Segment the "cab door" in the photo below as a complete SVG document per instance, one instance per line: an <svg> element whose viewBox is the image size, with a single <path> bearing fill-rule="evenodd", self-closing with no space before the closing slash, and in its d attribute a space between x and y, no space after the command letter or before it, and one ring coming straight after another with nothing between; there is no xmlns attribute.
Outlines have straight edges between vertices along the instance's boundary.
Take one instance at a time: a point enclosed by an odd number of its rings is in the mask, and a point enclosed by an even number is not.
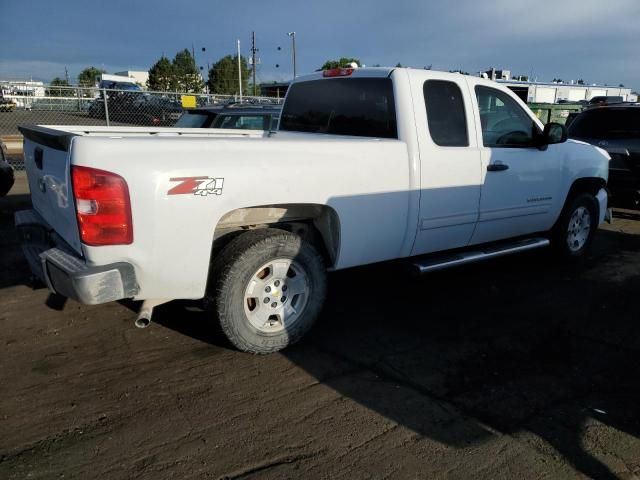
<svg viewBox="0 0 640 480"><path fill-rule="evenodd" d="M549 145L542 149L538 148L537 139L541 129L538 124L514 96L504 91L484 85L475 85L473 99L476 105L477 122L481 127L478 140L481 146L482 182L479 218L471 243L477 244L549 230L554 223L561 182L562 144Z"/></svg>
<svg viewBox="0 0 640 480"><path fill-rule="evenodd" d="M421 184L418 229L412 253L416 255L466 246L470 241L477 221L481 188L481 161L474 124L471 94L463 75L451 75L446 80L427 71L420 75L412 72L411 88L415 106L414 111L420 157L420 174Z"/></svg>

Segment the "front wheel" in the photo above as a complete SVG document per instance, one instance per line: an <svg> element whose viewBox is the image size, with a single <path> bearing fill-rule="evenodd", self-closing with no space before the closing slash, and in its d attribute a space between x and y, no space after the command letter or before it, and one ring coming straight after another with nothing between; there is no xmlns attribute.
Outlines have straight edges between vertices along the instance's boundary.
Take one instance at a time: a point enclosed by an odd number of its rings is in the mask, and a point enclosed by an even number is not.
<svg viewBox="0 0 640 480"><path fill-rule="evenodd" d="M572 259L581 258L587 253L598 225L598 211L597 202L593 195L587 193L583 193L576 196L568 202L554 228L552 237L554 246L557 252L563 256Z"/></svg>
<svg viewBox="0 0 640 480"><path fill-rule="evenodd" d="M240 350L260 354L275 352L298 341L315 323L325 299L326 289L326 272L323 259L313 245L303 240L297 235L282 230L266 229L244 233L229 243L221 253L214 266L215 303L219 321L223 331L231 343Z"/></svg>

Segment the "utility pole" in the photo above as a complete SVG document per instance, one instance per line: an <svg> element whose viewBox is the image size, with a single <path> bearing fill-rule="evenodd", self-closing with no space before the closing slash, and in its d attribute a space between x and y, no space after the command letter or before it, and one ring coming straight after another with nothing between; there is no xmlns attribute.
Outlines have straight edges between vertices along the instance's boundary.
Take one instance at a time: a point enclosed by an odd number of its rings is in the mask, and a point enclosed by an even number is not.
<svg viewBox="0 0 640 480"><path fill-rule="evenodd" d="M201 80L204 82L205 86L205 92L207 95L209 94L208 77L210 69L210 65L208 61L207 63L207 67L206 74L207 80L205 80L205 75L203 74L204 66L199 66ZM206 51L206 47L201 47L200 50L202 52L202 56L205 57L207 56ZM197 64L195 56L194 57L194 62L197 67ZM193 41L192 43L192 52L193 50Z"/></svg>
<svg viewBox="0 0 640 480"><path fill-rule="evenodd" d="M241 67L240 46L240 40L237 40L237 49L238 67L239 87L239 95L240 103L242 103L242 78Z"/></svg>
<svg viewBox="0 0 640 480"><path fill-rule="evenodd" d="M256 60L256 54L258 50L255 45L255 32L252 32L252 44L251 49L252 59L252 63L253 69L252 67L253 85L253 95L257 97L256 76L256 71L257 65Z"/></svg>
<svg viewBox="0 0 640 480"><path fill-rule="evenodd" d="M287 33L287 35L292 38L292 45L293 65L293 77L295 80L296 76L296 51L295 38L296 32L291 32Z"/></svg>
<svg viewBox="0 0 640 480"><path fill-rule="evenodd" d="M65 79L68 86L69 84L69 79L68 70L66 66L65 67Z"/></svg>

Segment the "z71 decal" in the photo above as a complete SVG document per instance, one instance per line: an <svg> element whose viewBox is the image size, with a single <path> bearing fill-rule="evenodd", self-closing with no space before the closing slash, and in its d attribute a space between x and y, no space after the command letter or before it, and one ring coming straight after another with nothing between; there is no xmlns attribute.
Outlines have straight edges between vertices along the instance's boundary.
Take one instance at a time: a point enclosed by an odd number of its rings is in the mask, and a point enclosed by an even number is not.
<svg viewBox="0 0 640 480"><path fill-rule="evenodd" d="M195 195L206 196L211 194L216 195L221 195L225 178L203 177L187 177L171 178L170 182L180 182L167 192L168 195L192 194Z"/></svg>

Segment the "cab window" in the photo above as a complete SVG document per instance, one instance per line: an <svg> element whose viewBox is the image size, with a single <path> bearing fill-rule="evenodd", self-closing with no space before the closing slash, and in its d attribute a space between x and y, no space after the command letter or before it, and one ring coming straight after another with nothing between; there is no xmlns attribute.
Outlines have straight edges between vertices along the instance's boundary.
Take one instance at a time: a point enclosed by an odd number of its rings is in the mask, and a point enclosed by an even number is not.
<svg viewBox="0 0 640 480"><path fill-rule="evenodd" d="M527 147L535 145L535 138L539 133L538 126L534 121L521 107L514 99L504 92L486 86L476 86L475 90L479 109L484 147Z"/></svg>
<svg viewBox="0 0 640 480"><path fill-rule="evenodd" d="M429 130L433 142L440 146L464 147L469 145L465 109L461 91L457 84L451 81L429 80L424 83L423 89Z"/></svg>

